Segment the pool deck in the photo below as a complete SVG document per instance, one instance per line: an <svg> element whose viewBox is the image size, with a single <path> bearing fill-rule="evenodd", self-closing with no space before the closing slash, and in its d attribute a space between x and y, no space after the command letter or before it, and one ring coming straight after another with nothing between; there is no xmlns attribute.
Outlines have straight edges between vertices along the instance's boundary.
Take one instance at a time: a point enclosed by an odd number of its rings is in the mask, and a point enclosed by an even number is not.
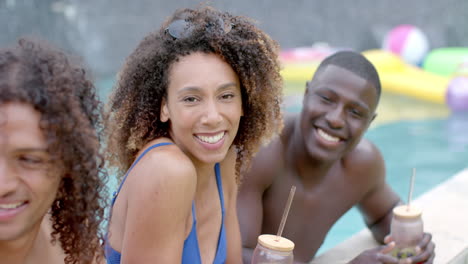
<svg viewBox="0 0 468 264"><path fill-rule="evenodd" d="M419 197L414 203L423 209L423 219L426 231L432 233L434 242L436 245L435 253L436 252L435 264L447 264L468 246L468 168L467 168ZM310 264L334 264L347 263L364 250L378 246L368 229L364 229L345 241L315 258Z"/></svg>

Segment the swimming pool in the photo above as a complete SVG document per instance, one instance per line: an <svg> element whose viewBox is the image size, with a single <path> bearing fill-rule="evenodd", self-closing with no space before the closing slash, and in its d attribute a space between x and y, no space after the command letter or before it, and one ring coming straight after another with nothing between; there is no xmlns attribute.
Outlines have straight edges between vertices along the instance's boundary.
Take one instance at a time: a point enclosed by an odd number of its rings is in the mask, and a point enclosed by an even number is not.
<svg viewBox="0 0 468 264"><path fill-rule="evenodd" d="M451 114L445 106L424 102L409 98L383 92L377 112L378 116L364 137L375 143L382 153L386 163L387 177L388 184L399 194L403 201L406 201L409 188L409 181L413 166L417 169L417 173L413 199L419 196L468 166L468 113ZM330 231L317 255L322 253L348 238L366 226L357 208L353 208L339 220ZM286 84L285 95L285 108L287 112L299 112L302 104L301 87L294 84Z"/></svg>

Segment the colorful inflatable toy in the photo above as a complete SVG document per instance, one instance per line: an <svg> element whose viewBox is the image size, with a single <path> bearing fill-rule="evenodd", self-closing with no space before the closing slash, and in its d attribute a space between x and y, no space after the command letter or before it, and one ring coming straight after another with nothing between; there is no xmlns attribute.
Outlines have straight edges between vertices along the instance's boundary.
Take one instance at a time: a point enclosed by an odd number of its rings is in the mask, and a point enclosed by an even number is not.
<svg viewBox="0 0 468 264"><path fill-rule="evenodd" d="M321 61L328 56L337 51L336 49L333 49L326 45L315 45L310 47L300 47L292 49L288 49L281 52L279 56L283 66L281 73L285 81L292 82L296 82L305 85L305 82L311 79L316 69Z"/></svg>
<svg viewBox="0 0 468 264"><path fill-rule="evenodd" d="M420 65L429 51L429 42L426 36L418 27L411 25L404 24L395 27L389 32L386 35L383 42L382 49L389 51L399 56L406 62L413 65Z"/></svg>
<svg viewBox="0 0 468 264"><path fill-rule="evenodd" d="M456 73L457 70L463 62L468 62L468 47L447 47L445 48L440 48L432 50L427 56L422 66L423 69L429 72L437 74L444 76L450 76Z"/></svg>
<svg viewBox="0 0 468 264"><path fill-rule="evenodd" d="M419 68L405 63L395 54L381 50L371 50L363 52L363 53L375 66L379 74L383 89L395 93L401 94L436 103L443 104L445 103L445 96L450 78L434 74L423 70Z"/></svg>
<svg viewBox="0 0 468 264"><path fill-rule="evenodd" d="M446 94L450 78L427 72L417 67L405 63L399 56L387 51L381 50L370 50L362 53L377 67L381 81L383 90L416 98L440 104L446 104ZM305 86L305 82L311 79L318 65L322 59L335 51L331 51L322 57L317 57L312 60L302 60L298 59L294 60L290 57L280 56L283 64L282 76L286 82L295 82Z"/></svg>
<svg viewBox="0 0 468 264"><path fill-rule="evenodd" d="M456 77L450 81L447 91L446 97L447 101L447 104L451 110L455 112L468 111L468 77Z"/></svg>

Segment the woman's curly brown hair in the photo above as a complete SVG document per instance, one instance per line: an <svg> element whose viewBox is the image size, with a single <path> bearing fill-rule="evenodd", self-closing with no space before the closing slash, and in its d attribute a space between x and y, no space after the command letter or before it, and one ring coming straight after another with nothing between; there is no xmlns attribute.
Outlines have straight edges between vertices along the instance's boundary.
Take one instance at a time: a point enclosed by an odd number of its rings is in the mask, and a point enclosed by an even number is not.
<svg viewBox="0 0 468 264"><path fill-rule="evenodd" d="M221 57L233 68L240 80L244 115L241 119L237 135L233 143L237 148L236 176L239 183L241 173L249 167L249 162L262 143L269 139L282 128L282 119L280 106L282 101L282 80L279 73L278 44L256 26L254 22L247 18L233 15L204 6L198 9L182 9L177 11L163 25L159 30L146 36L128 58L122 70L119 74L115 90L110 99L106 123L106 127L109 131L108 146L109 159L112 165L118 168L120 177L130 167L136 155L146 143L156 138L169 136L169 125L160 121L161 101L166 97L171 65L182 57L195 52L213 53Z"/></svg>
<svg viewBox="0 0 468 264"><path fill-rule="evenodd" d="M102 233L101 224L104 218L104 209L107 201L105 186L107 175L104 170L104 162L99 143L102 131L101 104L97 99L93 83L87 78L85 70L71 61L65 54L52 47L44 41L23 38L18 41L18 45L12 48L0 50L0 104L11 102L18 102L30 104L41 114L40 126L47 140L49 153L54 165L58 166L62 172L60 185L57 196L51 207L52 231L52 238L54 242L58 240L66 255L65 263L91 263L96 256L101 254Z"/></svg>

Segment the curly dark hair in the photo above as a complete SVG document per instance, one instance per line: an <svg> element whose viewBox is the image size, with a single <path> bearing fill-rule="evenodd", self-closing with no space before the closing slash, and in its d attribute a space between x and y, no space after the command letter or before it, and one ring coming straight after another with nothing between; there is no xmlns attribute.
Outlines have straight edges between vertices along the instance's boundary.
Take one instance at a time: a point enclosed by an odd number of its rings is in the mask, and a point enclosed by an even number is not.
<svg viewBox="0 0 468 264"><path fill-rule="evenodd" d="M110 163L119 169L120 177L130 166L139 150L151 140L161 137L169 137L169 125L160 121L161 101L166 97L171 65L182 57L195 52L211 53L219 56L231 66L240 79L244 115L241 119L238 132L233 143L237 149L236 172L237 181L240 182L240 176L249 166L249 162L260 146L281 130L282 126L281 104L282 100L282 82L278 57L278 45L264 32L257 27L253 21L245 17L232 15L207 6L203 6L196 9L185 9L177 10L162 26L159 30L146 36L128 58L118 77L115 89L110 99L106 120L106 128L110 129L107 143Z"/></svg>
<svg viewBox="0 0 468 264"><path fill-rule="evenodd" d="M41 115L40 126L46 138L49 152L53 162L62 172L60 186L56 198L51 207L52 233L52 243L59 241L66 255L65 263L91 263L97 255L101 255L101 245L103 237L101 229L107 197L105 187L107 175L104 169L104 161L99 144L102 132L102 107L97 98L94 85L88 78L86 71L63 53L42 40L23 38L14 47L0 50L0 103L17 102L31 104Z"/></svg>

